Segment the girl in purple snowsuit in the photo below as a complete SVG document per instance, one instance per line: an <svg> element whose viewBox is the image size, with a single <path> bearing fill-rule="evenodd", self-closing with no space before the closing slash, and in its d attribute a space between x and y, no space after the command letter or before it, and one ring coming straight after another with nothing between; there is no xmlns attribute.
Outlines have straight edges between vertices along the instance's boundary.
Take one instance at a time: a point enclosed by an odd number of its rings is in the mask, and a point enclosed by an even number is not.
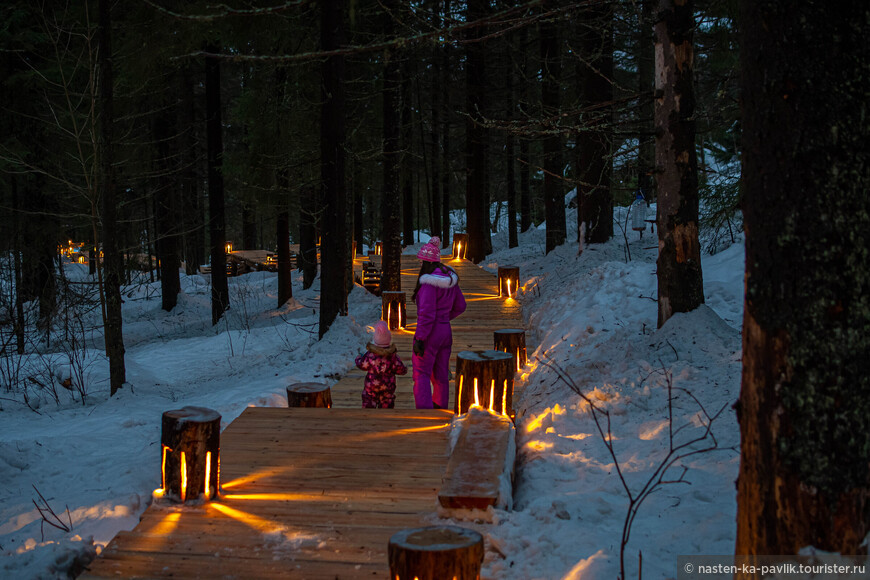
<svg viewBox="0 0 870 580"><path fill-rule="evenodd" d="M395 374L404 375L408 371L398 355L396 346L392 344L391 334L385 322L380 320L375 326L373 341L366 345L367 352L356 357L355 363L358 368L367 371L362 396L362 408L394 408L396 384Z"/></svg>
<svg viewBox="0 0 870 580"><path fill-rule="evenodd" d="M452 345L451 320L465 311L466 303L458 284L458 275L452 268L440 263L440 239L434 236L417 254L422 263L415 290L412 297L417 307L417 324L414 338L412 362L413 366L414 392L416 408L447 408L450 390L449 379L449 361Z"/></svg>

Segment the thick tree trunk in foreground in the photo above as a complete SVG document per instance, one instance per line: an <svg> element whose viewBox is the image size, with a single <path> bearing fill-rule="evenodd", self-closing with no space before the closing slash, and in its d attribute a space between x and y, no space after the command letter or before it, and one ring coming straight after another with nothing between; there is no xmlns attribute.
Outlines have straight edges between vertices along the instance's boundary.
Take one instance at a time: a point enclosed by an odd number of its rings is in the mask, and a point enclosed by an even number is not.
<svg viewBox="0 0 870 580"><path fill-rule="evenodd" d="M154 132L158 157L156 165L158 176L156 180L157 186L153 199L156 228L156 241L155 245L160 266L160 273L162 308L169 313L176 305L181 288L179 271L180 267L179 247L180 243L178 221L181 215L176 182L172 175L174 167L170 160L173 154L171 144L174 142L172 136L174 124L168 112L172 110L168 106L166 111L158 115L154 123Z"/></svg>
<svg viewBox="0 0 870 580"><path fill-rule="evenodd" d="M223 152L221 110L220 63L218 59L207 57L205 62L206 76L207 154L208 177L209 217L211 267L211 280L212 324L216 325L230 305L226 269L226 246L224 184L222 170ZM209 47L209 52L218 52L217 47Z"/></svg>
<svg viewBox="0 0 870 580"><path fill-rule="evenodd" d="M106 299L105 341L110 373L110 395L114 395L126 381L125 356L122 327L121 294L120 290L123 273L123 258L118 246L116 195L113 165L113 76L110 38L111 34L110 0L99 0L99 33L98 40L99 96L98 100L99 128L99 168L101 185L104 265L104 288Z"/></svg>
<svg viewBox="0 0 870 580"><path fill-rule="evenodd" d="M703 284L698 233L698 191L694 117L695 105L693 86L693 49L692 40L694 27L693 0L660 0L657 22L655 26L656 74L655 109L656 131L656 162L659 169L657 219L659 242L659 255L657 263L658 289L658 326L661 327L675 312L689 312L704 303Z"/></svg>
<svg viewBox="0 0 870 580"><path fill-rule="evenodd" d="M346 239L347 222L345 168L345 133L344 58L341 54L327 58L321 65L321 186L323 194L324 214L321 222L321 295L319 325L319 339L324 336L339 313L346 312L347 284L345 279L347 254ZM343 18L346 7L346 0L330 0L321 4L321 50L330 51L341 47L344 42Z"/></svg>
<svg viewBox="0 0 870 580"><path fill-rule="evenodd" d="M744 212L746 228L746 296L743 335L743 377L738 412L741 430L741 464L738 485L738 520L736 554L794 554L805 545L843 554L867 553L861 544L870 530L870 368L868 364L870 316L870 161L866 107L870 86L867 40L870 35L870 4L861 0L838 2L836 12L824 4L802 1L746 1L741 2Z"/></svg>

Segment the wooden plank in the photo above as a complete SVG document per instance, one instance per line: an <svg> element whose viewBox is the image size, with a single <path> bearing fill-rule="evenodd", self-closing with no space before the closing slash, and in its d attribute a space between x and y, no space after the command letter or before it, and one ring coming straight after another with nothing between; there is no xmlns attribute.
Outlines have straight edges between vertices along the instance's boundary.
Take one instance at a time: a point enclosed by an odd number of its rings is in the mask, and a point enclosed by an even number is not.
<svg viewBox="0 0 870 580"><path fill-rule="evenodd" d="M472 409L463 418L456 444L450 456L444 478L444 484L437 495L442 507L468 509L485 509L496 504L509 445L509 438L513 433L510 419L477 409Z"/></svg>

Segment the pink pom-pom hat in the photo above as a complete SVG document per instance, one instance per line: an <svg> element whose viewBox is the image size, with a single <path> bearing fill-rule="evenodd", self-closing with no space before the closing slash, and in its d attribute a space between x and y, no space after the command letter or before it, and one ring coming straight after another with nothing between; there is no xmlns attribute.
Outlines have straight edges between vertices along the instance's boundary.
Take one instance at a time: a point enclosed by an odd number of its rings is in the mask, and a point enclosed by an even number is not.
<svg viewBox="0 0 870 580"><path fill-rule="evenodd" d="M384 321L378 321L374 327L374 332L373 343L377 346L385 348L390 346L392 343L392 338L391 333L387 325Z"/></svg>
<svg viewBox="0 0 870 580"><path fill-rule="evenodd" d="M418 252L417 257L421 260L431 262L441 262L440 248L441 242L439 237L433 237L425 244L421 248Z"/></svg>

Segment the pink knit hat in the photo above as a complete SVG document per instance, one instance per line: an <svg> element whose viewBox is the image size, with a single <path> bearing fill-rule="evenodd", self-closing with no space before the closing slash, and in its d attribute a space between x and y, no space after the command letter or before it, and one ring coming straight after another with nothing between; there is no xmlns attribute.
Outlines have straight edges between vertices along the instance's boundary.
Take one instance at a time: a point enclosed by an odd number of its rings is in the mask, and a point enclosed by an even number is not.
<svg viewBox="0 0 870 580"><path fill-rule="evenodd" d="M376 323L374 327L374 332L373 343L377 346L386 348L392 344L392 340L391 333L386 323L381 320Z"/></svg>
<svg viewBox="0 0 870 580"><path fill-rule="evenodd" d="M433 236L427 243L422 246L417 255L420 260L431 262L440 262L440 248L441 242L439 237Z"/></svg>

